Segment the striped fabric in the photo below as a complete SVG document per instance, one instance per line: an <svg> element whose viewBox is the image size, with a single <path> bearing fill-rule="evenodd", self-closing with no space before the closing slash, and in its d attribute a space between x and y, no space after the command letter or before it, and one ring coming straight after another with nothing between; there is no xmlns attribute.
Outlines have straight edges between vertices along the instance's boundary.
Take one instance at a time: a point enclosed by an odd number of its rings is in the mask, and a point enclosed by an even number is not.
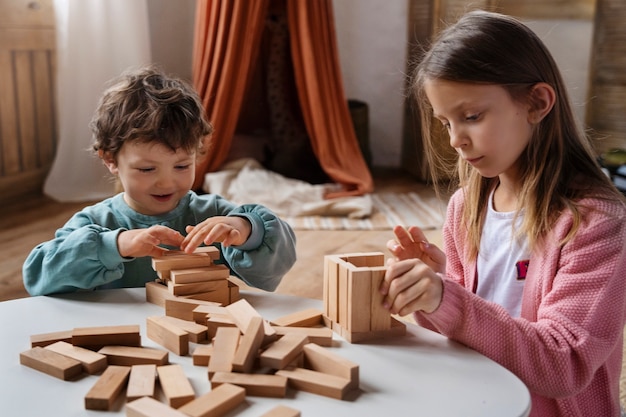
<svg viewBox="0 0 626 417"><path fill-rule="evenodd" d="M439 228L443 225L445 214L445 203L440 201L435 197L425 197L413 192L405 193L397 193L385 192L372 194L373 211L371 216L361 219L353 219L346 217L332 216L334 217L313 216L281 217L286 221L296 230L391 230L395 225L412 226L418 226L424 230Z"/></svg>

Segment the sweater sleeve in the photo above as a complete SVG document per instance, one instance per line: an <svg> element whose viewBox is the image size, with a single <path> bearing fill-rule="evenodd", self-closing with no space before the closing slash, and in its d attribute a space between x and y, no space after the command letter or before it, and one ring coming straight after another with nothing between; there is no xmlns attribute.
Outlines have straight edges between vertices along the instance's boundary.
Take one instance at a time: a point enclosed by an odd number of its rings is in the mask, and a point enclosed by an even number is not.
<svg viewBox="0 0 626 417"><path fill-rule="evenodd" d="M40 244L33 249L23 265L23 281L26 289L32 296L75 291L81 289L90 289L116 280L122 277L124 270L124 263L125 259L120 256L117 247L117 236L122 229L112 230L95 224L83 213L77 213L61 228L56 231L54 239Z"/></svg>
<svg viewBox="0 0 626 417"><path fill-rule="evenodd" d="M291 227L285 222L276 216L273 212L261 205L247 204L235 208L228 214L232 216L241 216L247 218L252 223L252 232L247 242L240 246L234 246L222 248L223 257L234 273L249 285L268 291L274 291L285 275L296 261L296 237Z"/></svg>
<svg viewBox="0 0 626 417"><path fill-rule="evenodd" d="M605 368L607 362L614 361L621 342L626 310L626 282L623 278L623 272L626 268L626 222L623 206L595 202L596 207L585 212L578 233L562 248L559 243L572 227L571 215L562 215L543 245L531 257L524 293L522 317L513 318L500 306L482 299L472 292L470 284L460 277L469 273L452 268L447 271L442 302L437 310L430 314L416 314L416 318L445 335L474 349L501 364L519 376L532 391L544 396L554 398L574 395L586 387L600 373L611 372Z"/></svg>

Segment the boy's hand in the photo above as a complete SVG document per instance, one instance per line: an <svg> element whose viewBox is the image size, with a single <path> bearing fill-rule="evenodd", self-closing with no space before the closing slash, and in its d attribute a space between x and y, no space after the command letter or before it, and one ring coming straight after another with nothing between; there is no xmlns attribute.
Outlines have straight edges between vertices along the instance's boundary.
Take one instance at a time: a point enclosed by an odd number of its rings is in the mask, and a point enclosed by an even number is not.
<svg viewBox="0 0 626 417"><path fill-rule="evenodd" d="M380 291L385 297L383 303L390 313L404 316L417 311L423 311L430 314L439 307L443 293L443 279L425 263L418 259L412 259L397 261L389 259L388 266Z"/></svg>
<svg viewBox="0 0 626 417"><path fill-rule="evenodd" d="M196 248L202 244L209 245L215 242L220 242L224 247L241 245L246 242L251 233L252 227L250 223L246 218L235 216L216 216L207 219L195 226L187 226L188 235L184 239L180 246L182 250L188 253L192 253Z"/></svg>
<svg viewBox="0 0 626 417"><path fill-rule="evenodd" d="M437 273L444 273L446 266L446 258L444 252L434 245L430 244L427 240L426 237L420 228L413 226L406 229L401 226L397 226L393 229L397 240L388 240L387 247L397 261L417 258L422 261Z"/></svg>
<svg viewBox="0 0 626 417"><path fill-rule="evenodd" d="M120 232L117 239L117 244L120 255L127 258L134 257L143 257L147 256L156 257L161 256L168 250L158 246L162 244L177 247L181 244L184 238L179 232L164 226L156 225L145 229L134 229Z"/></svg>

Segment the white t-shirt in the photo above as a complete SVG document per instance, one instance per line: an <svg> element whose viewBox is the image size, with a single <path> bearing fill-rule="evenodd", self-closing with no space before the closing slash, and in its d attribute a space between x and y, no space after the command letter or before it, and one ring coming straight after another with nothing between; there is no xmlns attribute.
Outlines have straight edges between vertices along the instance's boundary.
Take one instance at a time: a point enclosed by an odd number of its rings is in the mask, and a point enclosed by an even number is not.
<svg viewBox="0 0 626 417"><path fill-rule="evenodd" d="M516 212L496 212L493 207L493 194L492 192L481 237L480 248L477 261L477 294L483 298L501 305L514 317L520 316L522 294L524 286L530 253L527 240L515 238L515 231L512 226ZM517 225L521 224L523 212L515 220Z"/></svg>

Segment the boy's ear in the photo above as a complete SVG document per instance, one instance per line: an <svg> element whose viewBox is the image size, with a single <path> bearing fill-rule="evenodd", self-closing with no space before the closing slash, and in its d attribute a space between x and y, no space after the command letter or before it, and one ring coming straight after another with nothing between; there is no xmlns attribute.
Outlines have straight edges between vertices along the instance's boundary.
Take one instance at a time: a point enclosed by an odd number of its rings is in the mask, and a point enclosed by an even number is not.
<svg viewBox="0 0 626 417"><path fill-rule="evenodd" d="M98 150L98 155L102 160L105 166L107 167L111 174L116 175L117 175L118 171L117 165L115 159L111 153L109 152L104 152L102 149Z"/></svg>
<svg viewBox="0 0 626 417"><path fill-rule="evenodd" d="M531 90L529 97L530 107L528 115L530 124L537 124L542 121L545 116L550 113L550 112L554 106L556 98L556 94L553 88L548 83L541 82L534 85Z"/></svg>

